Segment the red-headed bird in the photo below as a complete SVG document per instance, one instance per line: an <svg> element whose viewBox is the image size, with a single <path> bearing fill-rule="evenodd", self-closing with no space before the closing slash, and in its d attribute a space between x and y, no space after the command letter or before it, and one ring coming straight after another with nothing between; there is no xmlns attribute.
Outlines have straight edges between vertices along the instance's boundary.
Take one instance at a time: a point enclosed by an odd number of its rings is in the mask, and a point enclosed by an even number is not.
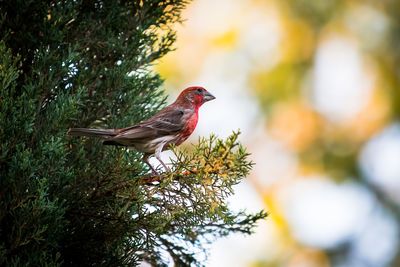
<svg viewBox="0 0 400 267"><path fill-rule="evenodd" d="M163 109L150 118L135 125L126 128L108 129L70 128L68 132L69 135L78 136L98 137L104 139L103 145L117 145L131 147L139 151L144 153L143 160L151 169L156 175L157 173L148 160L153 154L166 170L170 170L160 158L160 153L164 150L168 149L171 144L178 146L190 136L196 127L198 120L198 113L200 106L206 102L216 98L202 87L196 86L186 88L181 92L176 101Z"/></svg>

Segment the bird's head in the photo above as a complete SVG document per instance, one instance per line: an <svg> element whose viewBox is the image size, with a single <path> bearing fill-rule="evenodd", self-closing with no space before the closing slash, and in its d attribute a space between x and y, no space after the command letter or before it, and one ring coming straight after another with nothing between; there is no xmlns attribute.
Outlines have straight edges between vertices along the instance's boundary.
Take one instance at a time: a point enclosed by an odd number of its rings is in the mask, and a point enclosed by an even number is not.
<svg viewBox="0 0 400 267"><path fill-rule="evenodd" d="M197 107L199 107L206 102L215 99L215 97L211 94L204 88L199 86L193 86L187 88L181 92L177 99L178 102L189 102Z"/></svg>

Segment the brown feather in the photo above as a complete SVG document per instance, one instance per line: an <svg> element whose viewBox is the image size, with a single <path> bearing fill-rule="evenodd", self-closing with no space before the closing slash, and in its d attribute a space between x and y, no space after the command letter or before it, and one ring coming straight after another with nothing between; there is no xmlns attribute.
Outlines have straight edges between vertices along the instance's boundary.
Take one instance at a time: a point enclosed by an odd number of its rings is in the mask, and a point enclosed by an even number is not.
<svg viewBox="0 0 400 267"><path fill-rule="evenodd" d="M116 135L116 130L114 129L101 129L81 128L70 128L68 131L68 135L75 136L80 136L95 137L108 138Z"/></svg>

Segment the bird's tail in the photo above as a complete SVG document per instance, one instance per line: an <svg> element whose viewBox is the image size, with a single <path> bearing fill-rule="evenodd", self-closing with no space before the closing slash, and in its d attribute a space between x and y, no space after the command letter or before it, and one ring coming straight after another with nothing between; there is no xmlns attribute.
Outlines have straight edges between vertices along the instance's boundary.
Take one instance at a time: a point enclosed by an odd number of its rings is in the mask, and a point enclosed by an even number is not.
<svg viewBox="0 0 400 267"><path fill-rule="evenodd" d="M93 137L108 138L112 137L116 135L116 130L114 129L100 129L82 128L70 128L68 131L68 135L75 136L82 136Z"/></svg>

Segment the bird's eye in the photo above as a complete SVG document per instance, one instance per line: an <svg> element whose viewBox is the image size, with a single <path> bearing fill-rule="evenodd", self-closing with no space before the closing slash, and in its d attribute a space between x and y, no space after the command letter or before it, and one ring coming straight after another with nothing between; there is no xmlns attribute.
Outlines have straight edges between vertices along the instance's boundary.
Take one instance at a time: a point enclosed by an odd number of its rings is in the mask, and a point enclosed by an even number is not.
<svg viewBox="0 0 400 267"><path fill-rule="evenodd" d="M202 93L203 90L200 88L199 87L196 91L198 92L196 93Z"/></svg>

